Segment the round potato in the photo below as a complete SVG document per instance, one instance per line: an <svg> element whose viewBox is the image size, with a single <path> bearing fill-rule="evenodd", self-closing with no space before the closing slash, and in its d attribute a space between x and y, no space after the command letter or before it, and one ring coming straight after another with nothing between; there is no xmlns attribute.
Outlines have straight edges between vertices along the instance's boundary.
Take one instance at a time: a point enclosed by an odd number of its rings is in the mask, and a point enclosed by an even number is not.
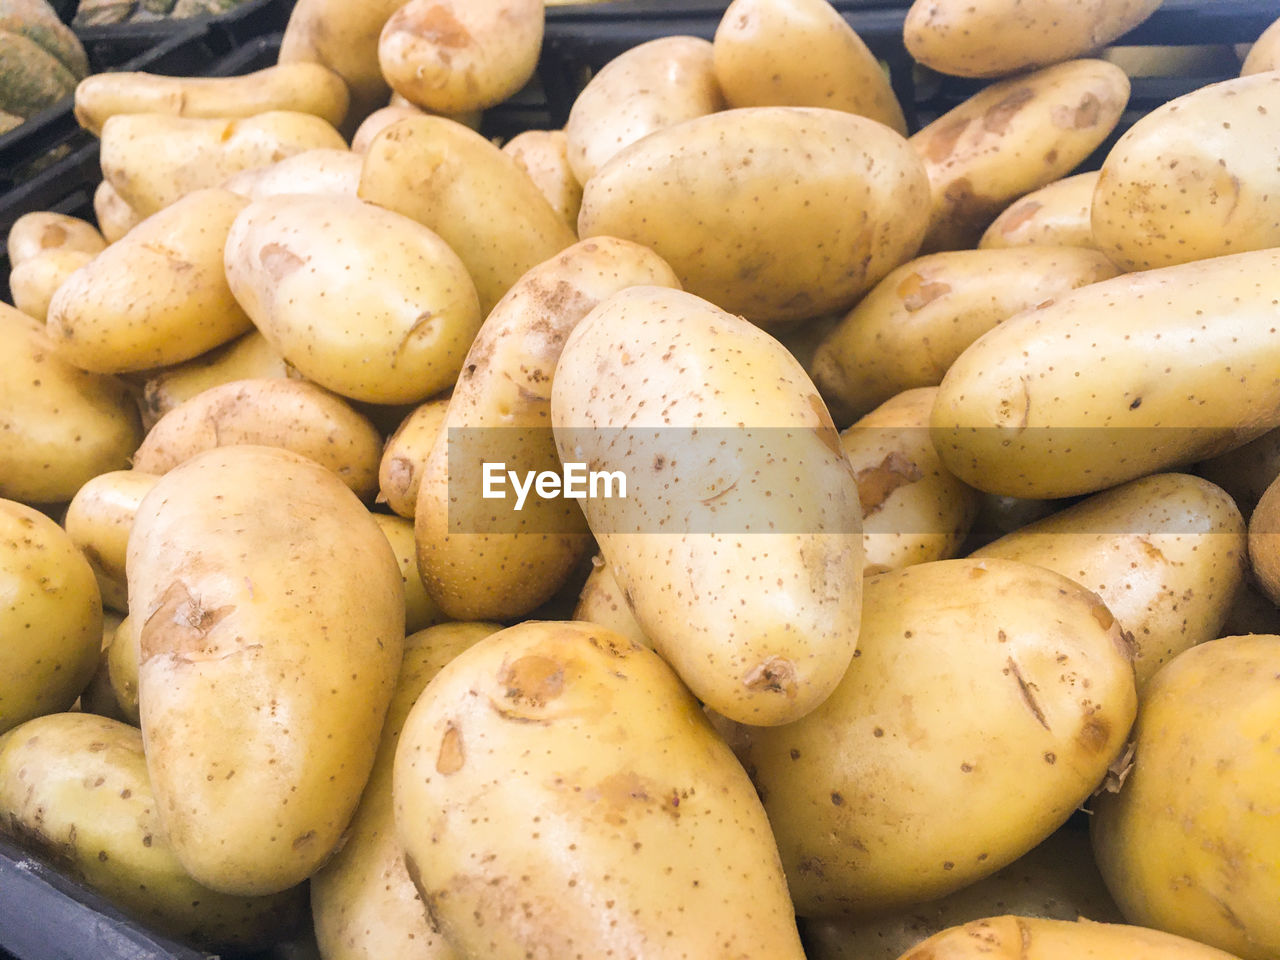
<svg viewBox="0 0 1280 960"><path fill-rule="evenodd" d="M1280 18L1268 27L1251 47L1242 65L1241 75L1245 76L1280 69Z"/></svg>
<svg viewBox="0 0 1280 960"><path fill-rule="evenodd" d="M143 219L119 194L105 178L95 190L93 201L95 216L105 239L110 243L114 243L126 234Z"/></svg>
<svg viewBox="0 0 1280 960"><path fill-rule="evenodd" d="M642 646L652 647L652 643L640 628L620 587L602 556L592 557L592 569L582 589L571 619L598 624Z"/></svg>
<svg viewBox="0 0 1280 960"><path fill-rule="evenodd" d="M576 230L581 205L583 190L569 163L567 135L563 131L527 130L512 138L502 148L530 177L554 209L563 216L572 229Z"/></svg>
<svg viewBox="0 0 1280 960"><path fill-rule="evenodd" d="M351 144L351 151L362 156L377 135L392 124L406 118L422 116L425 111L414 105L406 103L383 107L370 114L361 124L354 134Z"/></svg>
<svg viewBox="0 0 1280 960"><path fill-rule="evenodd" d="M235 174L223 184L224 188L253 200L285 194L332 194L351 197L356 197L364 158L353 151L321 148L302 152L266 167L258 167Z"/></svg>
<svg viewBox="0 0 1280 960"><path fill-rule="evenodd" d="M42 211L24 214L14 221L7 238L7 250L11 267L16 268L27 260L55 250L74 250L92 255L102 251L108 243L99 231L89 222L64 214Z"/></svg>
<svg viewBox="0 0 1280 960"><path fill-rule="evenodd" d="M983 233L978 245L982 249L1022 246L1063 246L1099 249L1092 227L1092 202L1099 175L1099 171L1089 171L1057 180L1026 195L1004 210Z"/></svg>
<svg viewBox="0 0 1280 960"><path fill-rule="evenodd" d="M420 405L410 414L387 440L379 466L379 497L399 516L410 519L414 517L423 470L443 426L449 404L449 397L443 397Z"/></svg>
<svg viewBox="0 0 1280 960"><path fill-rule="evenodd" d="M50 304L56 291L71 275L94 259L95 254L69 248L55 248L36 256L25 259L12 270L9 279L10 290L14 306L41 323L46 321Z"/></svg>
<svg viewBox="0 0 1280 960"><path fill-rule="evenodd" d="M140 725L140 715L138 691L139 659L140 655L138 631L132 617L125 616L117 627L107 654L108 679L124 721L134 726Z"/></svg>
<svg viewBox="0 0 1280 960"><path fill-rule="evenodd" d="M447 618L427 592L418 571L413 522L401 517L374 513L373 517L388 539L399 565L404 589L406 613L406 632L418 631L442 622Z"/></svg>
<svg viewBox="0 0 1280 960"><path fill-rule="evenodd" d="M68 506L63 523L69 538L84 554L95 574L101 590L104 605L127 613L127 599L125 594L127 541L138 505L158 479L157 475L135 470L120 470L98 475L82 486Z"/></svg>

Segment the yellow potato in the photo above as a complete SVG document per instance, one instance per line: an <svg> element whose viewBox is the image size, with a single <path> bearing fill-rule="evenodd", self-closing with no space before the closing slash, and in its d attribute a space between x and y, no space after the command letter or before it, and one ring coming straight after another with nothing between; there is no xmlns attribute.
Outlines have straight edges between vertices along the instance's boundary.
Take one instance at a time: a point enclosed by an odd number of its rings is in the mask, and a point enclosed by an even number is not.
<svg viewBox="0 0 1280 960"><path fill-rule="evenodd" d="M103 180L95 190L93 201L95 215L104 237L110 244L120 239L143 219L118 193L107 180Z"/></svg>
<svg viewBox="0 0 1280 960"><path fill-rule="evenodd" d="M503 146L503 152L511 156L536 184L553 208L562 215L571 228L576 231L583 191L569 163L567 137L564 131L527 130L514 137Z"/></svg>
<svg viewBox="0 0 1280 960"><path fill-rule="evenodd" d="M391 105L378 109L366 117L354 134L351 144L351 152L363 155L374 139L385 129L400 120L424 115L425 111L414 105L406 103L401 105Z"/></svg>
<svg viewBox="0 0 1280 960"><path fill-rule="evenodd" d="M128 722L121 709L110 682L108 654L118 627L123 618L117 613L104 609L103 616L102 641L98 662L93 676L81 694L78 702L80 711L124 722ZM71 711L77 710L74 703Z"/></svg>
<svg viewBox="0 0 1280 960"><path fill-rule="evenodd" d="M272 111L241 119L188 118L154 114L123 114L108 118L102 129L101 161L104 177L128 205L144 217L153 214L193 191L218 186L238 172L275 163L297 153L319 148L346 149L346 143L330 124L314 115L290 111Z"/></svg>
<svg viewBox="0 0 1280 960"><path fill-rule="evenodd" d="M544 23L544 0L409 0L392 14L382 30L378 46L378 58L384 77L395 91L413 103L439 113L454 114L493 107L519 91L533 76L541 51Z"/></svg>
<svg viewBox="0 0 1280 960"><path fill-rule="evenodd" d="M902 137L875 121L838 111L813 108L762 107L726 111L653 133L615 156L586 186L579 226L581 237L612 235L647 245L670 263L686 289L726 310L761 322L803 319L850 307L858 296L917 251L928 215L929 190L922 164Z"/></svg>
<svg viewBox="0 0 1280 960"><path fill-rule="evenodd" d="M977 246L982 249L1022 246L1068 246L1099 249L1093 230L1091 216L1093 197L1099 175L1097 170L1065 177L1033 191L1015 202L1001 213L984 232Z"/></svg>
<svg viewBox="0 0 1280 960"><path fill-rule="evenodd" d="M24 214L14 221L6 241L10 265L15 268L25 261L52 251L78 251L92 255L102 251L108 243L93 225L78 218L58 213L41 211Z"/></svg>
<svg viewBox="0 0 1280 960"><path fill-rule="evenodd" d="M580 596L572 616L573 620L594 623L621 635L636 644L652 648L652 643L640 628L620 587L602 556L596 555L592 560L592 570L582 588Z"/></svg>
<svg viewBox="0 0 1280 960"><path fill-rule="evenodd" d="M961 353L983 334L1018 312L1044 304L1073 289L1115 277L1120 272L1100 252L1073 248L1038 247L997 250L941 252L912 260L890 273L834 328L816 352L812 367L815 381L832 407L841 414L858 417L907 388L936 386Z"/></svg>
<svg viewBox="0 0 1280 960"><path fill-rule="evenodd" d="M877 120L905 136L908 126L885 69L849 24L826 0L734 0L726 9L714 37L715 74L730 107L777 106L823 107L851 112Z"/></svg>
<svg viewBox="0 0 1280 960"><path fill-rule="evenodd" d="M137 408L125 384L114 377L84 372L61 358L45 331L31 317L0 303L0 336L5 344L5 376L0 379L0 439L0 496L32 503L63 503L69 501L84 483L101 473L125 468L141 437Z"/></svg>
<svg viewBox="0 0 1280 960"><path fill-rule="evenodd" d="M15 307L40 322L45 322L50 303L57 290L70 275L94 259L95 254L68 248L56 248L36 256L25 259L12 270L9 279L11 295Z"/></svg>
<svg viewBox="0 0 1280 960"><path fill-rule="evenodd" d="M321 148L302 152L266 167L259 167L235 174L223 184L224 188L253 200L285 194L334 194L356 197L364 159L353 151Z"/></svg>
<svg viewBox="0 0 1280 960"><path fill-rule="evenodd" d="M66 280L53 296L48 313L48 332L63 357L82 369L105 373L141 371L189 360L250 330L250 320L233 296L222 266L223 252L232 223L247 201L223 189L199 190L145 221Z"/></svg>
<svg viewBox="0 0 1280 960"><path fill-rule="evenodd" d="M1073 291L1046 307L1011 318L973 344L950 368L940 387L932 421L933 436L943 462L963 480L986 491L1024 498L1054 498L1096 491L1151 473L1214 456L1280 425L1280 386L1272 372L1280 361L1280 328L1275 323L1275 301L1280 295L1280 251L1259 251L1122 276Z"/></svg>
<svg viewBox="0 0 1280 960"><path fill-rule="evenodd" d="M1273 146L1280 137L1280 73L1268 72L1205 86L1149 112L1118 140L1103 163L1092 206L1092 229L1101 249L1125 270L1147 270L1201 259L1280 246L1280 152Z"/></svg>
<svg viewBox="0 0 1280 960"><path fill-rule="evenodd" d="M149 780L142 736L137 729L115 720L83 713L60 713L29 721L0 743L0 829L14 833L25 846L71 869L76 876L129 916L156 932L216 950L266 948L301 922L305 903L304 888L295 888L270 897L239 897L218 893L192 880L173 855Z"/></svg>
<svg viewBox="0 0 1280 960"><path fill-rule="evenodd" d="M642 630L700 700L732 721L762 725L789 723L817 708L838 683L857 647L863 561L861 523L854 477L828 413L797 360L762 330L687 293L653 286L625 289L595 308L570 334L555 372L550 413L561 460L589 463L593 471L620 471L627 480L626 499L599 495L581 501L588 523Z"/></svg>
<svg viewBox="0 0 1280 960"><path fill-rule="evenodd" d="M1097 592L1126 631L1132 644L1139 694L1157 670L1187 648L1218 637L1247 569L1247 545L1244 520L1229 495L1209 482L1183 473L1152 475L1109 490L1009 534L974 552L972 556L1011 559L1051 569Z"/></svg>
<svg viewBox="0 0 1280 960"><path fill-rule="evenodd" d="M1057 573L1017 562L993 559L939 561L867 578L858 655L829 700L797 724L752 731L743 758L764 798L799 916L872 914L949 895L1011 863L1051 835L1095 789L1124 745L1137 708L1132 666L1121 628L1097 596Z"/></svg>
<svg viewBox="0 0 1280 960"><path fill-rule="evenodd" d="M421 404L410 414L387 440L379 466L379 497L399 516L413 520L423 471L437 437L443 426L449 403L448 396Z"/></svg>
<svg viewBox="0 0 1280 960"><path fill-rule="evenodd" d="M914 135L910 140L924 162L932 190L933 206L924 252L965 248L976 245L988 225L1011 201L1065 176L1100 145L1118 122L1129 98L1130 82L1120 68L1100 60L1075 60L991 84Z"/></svg>
<svg viewBox="0 0 1280 960"><path fill-rule="evenodd" d="M397 559L404 588L406 632L415 632L442 622L447 618L427 592L418 572L413 522L402 517L374 513L373 517L387 538Z"/></svg>
<svg viewBox="0 0 1280 960"><path fill-rule="evenodd" d="M565 130L569 163L580 184L584 185L619 151L652 133L723 109L726 105L715 76L712 45L704 39L688 36L671 36L648 41L622 53L595 74L574 101Z"/></svg>
<svg viewBox="0 0 1280 960"><path fill-rule="evenodd" d="M1280 430L1271 430L1252 441L1218 456L1202 461L1195 466L1194 472L1222 488L1230 495L1246 518L1250 516L1267 488L1280 474Z"/></svg>
<svg viewBox="0 0 1280 960"><path fill-rule="evenodd" d="M128 538L136 511L142 499L158 479L157 475L134 470L119 470L98 475L81 487L68 506L63 524L70 539L84 554L95 574L106 606L124 612L128 611L125 589L126 577L125 563Z"/></svg>
<svg viewBox="0 0 1280 960"><path fill-rule="evenodd" d="M1280 636L1257 635L1221 639L1189 649L1157 674L1147 688L1135 727L1134 765L1119 792L1098 797L1091 823L1097 862L1118 905L1130 922L1198 940L1248 960L1272 960L1280 951L1280 829L1275 814L1275 798L1280 779L1280 753L1276 751L1275 732L1280 721Z"/></svg>
<svg viewBox="0 0 1280 960"><path fill-rule="evenodd" d="M102 605L92 570L66 533L46 516L22 504L0 498L0 622L0 734L38 715L67 710L88 684L97 667L102 641Z"/></svg>
<svg viewBox="0 0 1280 960"><path fill-rule="evenodd" d="M456 122L441 117L425 116L398 121L379 134L368 148L358 196L418 221L437 233L461 259L474 281L484 317L525 272L574 243L577 237L518 164L483 137Z"/></svg>
<svg viewBox="0 0 1280 960"><path fill-rule="evenodd" d="M139 695L148 766L160 814L178 861L195 880L222 892L258 896L285 890L310 876L335 851L369 774L402 655L405 604L399 569L387 540L367 510L331 472L304 458L275 448L240 446L207 451L164 476L142 503L129 541L128 567L131 612L139 622Z"/></svg>
<svg viewBox="0 0 1280 960"><path fill-rule="evenodd" d="M342 124L348 108L348 91L341 77L317 63L290 63L274 65L245 75L217 77L175 77L139 72L109 72L93 75L80 82L75 92L75 115L80 124L94 134L100 134L107 119L115 115L153 113L192 118L246 118L271 111L283 110L316 115L336 127Z"/></svg>
<svg viewBox="0 0 1280 960"><path fill-rule="evenodd" d="M594 624L531 621L489 636L458 655L424 691L405 722L395 757L393 784L396 827L410 874L442 932L461 956L521 960L535 947L544 957L749 957L802 960L804 956L768 823L747 776L669 667L656 654Z"/></svg>
<svg viewBox="0 0 1280 960"><path fill-rule="evenodd" d="M118 626L107 652L107 662L108 676L113 693L125 721L135 726L140 724L140 715L138 689L139 663L139 640L138 631L132 617L126 616Z"/></svg>
<svg viewBox="0 0 1280 960"><path fill-rule="evenodd" d="M1280 484L1273 480L1260 499L1249 521L1248 538L1248 551L1255 579L1262 592L1280 607Z"/></svg>
<svg viewBox="0 0 1280 960"><path fill-rule="evenodd" d="M1280 69L1280 18L1268 27L1251 47L1243 63L1241 72L1241 76Z"/></svg>
<svg viewBox="0 0 1280 960"><path fill-rule="evenodd" d="M502 628L488 623L449 623L416 632L406 638L403 661L372 772L342 848L310 881L311 899L317 942L324 960L410 960L455 960L458 955L430 922L424 904L405 867L403 852L396 836L392 790L393 762L405 718L428 683L456 656L480 640Z"/></svg>
<svg viewBox="0 0 1280 960"><path fill-rule="evenodd" d="M249 444L283 448L303 456L333 472L360 497L370 499L376 490L381 437L371 423L338 397L307 381L286 379L247 379L214 386L173 409L156 423L134 455L133 469L163 475L200 453L219 447Z"/></svg>

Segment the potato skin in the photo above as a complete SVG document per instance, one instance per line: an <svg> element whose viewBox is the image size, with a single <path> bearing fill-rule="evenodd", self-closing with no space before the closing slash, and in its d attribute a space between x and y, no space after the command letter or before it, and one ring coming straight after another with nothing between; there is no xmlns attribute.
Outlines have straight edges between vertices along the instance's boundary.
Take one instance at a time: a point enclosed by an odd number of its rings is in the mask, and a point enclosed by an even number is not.
<svg viewBox="0 0 1280 960"><path fill-rule="evenodd" d="M224 182L223 187L252 200L261 200L271 196L301 194L334 194L351 197L356 197L364 159L353 151L328 148L318 148L295 154L269 166L257 167L237 173Z"/></svg>
<svg viewBox="0 0 1280 960"><path fill-rule="evenodd" d="M11 267L16 268L25 261L54 250L72 250L96 255L108 245L99 231L89 222L64 214L46 211L38 211L21 215L13 224L6 239L7 250Z"/></svg>
<svg viewBox="0 0 1280 960"><path fill-rule="evenodd" d="M581 184L577 179L569 163L567 137L564 131L526 130L503 144L502 151L514 159L535 183L551 205L565 220L572 230L576 230L583 192Z"/></svg>
<svg viewBox="0 0 1280 960"><path fill-rule="evenodd" d="M73 273L93 260L95 255L84 251L65 248L56 248L24 260L11 271L9 279L10 290L14 306L41 323L46 321L50 304L56 291Z"/></svg>
<svg viewBox="0 0 1280 960"><path fill-rule="evenodd" d="M126 584L126 558L128 537L138 505L158 479L157 475L135 470L120 470L97 475L81 487L68 505L63 525L72 542L81 550L92 568L102 591L104 605L127 613Z"/></svg>
<svg viewBox="0 0 1280 960"><path fill-rule="evenodd" d="M1092 227L1092 205L1094 192L1100 175L1099 171L1090 171L1065 177L1033 191L1014 202L993 221L983 234L978 245L981 250L1020 246L1070 246L1097 250L1099 246Z"/></svg>
<svg viewBox="0 0 1280 960"><path fill-rule="evenodd" d="M584 584L572 616L572 620L595 623L623 636L637 644L652 648L652 643L639 627L622 591L604 559L598 555L592 558L592 569Z"/></svg>
<svg viewBox="0 0 1280 960"><path fill-rule="evenodd" d="M1241 71L1242 76L1280 69L1280 18L1268 27L1251 47L1243 63Z"/></svg>
<svg viewBox="0 0 1280 960"><path fill-rule="evenodd" d="M331 472L304 458L276 448L237 446L207 451L160 479L140 506L129 541L128 568L131 613L139 622L141 723L152 784L176 856L193 879L222 892L261 896L291 887L312 874L332 853L356 805L370 770L402 653L405 603L399 568L386 538L363 506Z"/></svg>
<svg viewBox="0 0 1280 960"><path fill-rule="evenodd" d="M110 244L120 239L143 219L119 194L105 178L95 190L93 201L95 215L104 237Z"/></svg>
<svg viewBox="0 0 1280 960"><path fill-rule="evenodd" d="M1274 907L1280 898L1280 834L1272 811L1280 766L1274 740L1280 717L1280 638L1270 634L1219 639L1187 650L1157 674L1147 688L1135 729L1134 767L1118 793L1099 796L1091 822L1096 858L1108 886L1129 921L1201 941L1248 960L1266 960L1280 953L1280 920Z"/></svg>
<svg viewBox="0 0 1280 960"><path fill-rule="evenodd" d="M500 960L523 959L534 942L549 956L685 956L718 960L748 956L801 960L804 956L767 822L747 777L674 673L652 652L593 624L529 621L478 641L443 669L411 710L396 750L393 790L396 826L410 873L430 912L460 954Z"/></svg>
<svg viewBox="0 0 1280 960"><path fill-rule="evenodd" d="M1249 521L1248 538L1248 552L1255 580L1260 589L1275 603L1280 607L1280 484L1274 479L1263 493Z"/></svg>
<svg viewBox="0 0 1280 960"><path fill-rule="evenodd" d="M858 655L827 702L796 724L752 731L742 756L764 798L799 916L865 915L945 896L1002 868L1048 837L1092 793L1123 746L1137 707L1132 666L1121 628L1097 596L1058 574L1009 560L941 560L867 578Z"/></svg>
<svg viewBox="0 0 1280 960"><path fill-rule="evenodd" d="M406 631L411 633L422 630L446 620L444 613L428 594L418 572L413 522L401 517L378 513L372 513L373 518L388 539L398 563L404 588L406 613Z"/></svg>

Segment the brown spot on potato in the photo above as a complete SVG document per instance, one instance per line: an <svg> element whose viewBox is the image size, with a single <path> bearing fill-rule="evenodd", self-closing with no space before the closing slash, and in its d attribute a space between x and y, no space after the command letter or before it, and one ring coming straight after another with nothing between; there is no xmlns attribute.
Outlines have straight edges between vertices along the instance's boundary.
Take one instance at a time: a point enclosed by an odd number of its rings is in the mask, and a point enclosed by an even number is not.
<svg viewBox="0 0 1280 960"><path fill-rule="evenodd" d="M259 255L259 260L264 271L274 282L278 283L301 267L305 261L290 250L287 246L277 243L268 243L261 248Z"/></svg>
<svg viewBox="0 0 1280 960"><path fill-rule="evenodd" d="M1035 98L1034 90L1024 87L1016 90L988 109L983 118L983 131L1001 135L1005 134L1013 117Z"/></svg>
<svg viewBox="0 0 1280 960"><path fill-rule="evenodd" d="M1092 93L1086 93L1074 109L1060 104L1052 112L1052 120L1054 125L1062 129L1088 129L1097 125L1102 111L1101 101Z"/></svg>
<svg viewBox="0 0 1280 960"><path fill-rule="evenodd" d="M915 312L942 296L950 292L952 288L949 284L937 281L927 281L918 273L912 272L898 285L897 294L901 299L905 308L910 312Z"/></svg>
<svg viewBox="0 0 1280 960"><path fill-rule="evenodd" d="M542 707L562 694L564 690L565 673L563 664L551 658L531 653L503 667L499 680L505 689L504 696L508 701L537 708Z"/></svg>
<svg viewBox="0 0 1280 960"><path fill-rule="evenodd" d="M208 635L219 623L235 610L232 604L213 609L206 608L182 580L174 580L161 596L159 605L143 624L139 638L140 657L143 662L157 655L168 654L179 660L189 661L203 659L209 651Z"/></svg>
<svg viewBox="0 0 1280 960"><path fill-rule="evenodd" d="M923 473L919 466L897 451L891 451L878 466L865 468L857 472L856 480L862 513L864 519L880 510L893 492L902 487L916 482L923 478Z"/></svg>
<svg viewBox="0 0 1280 960"><path fill-rule="evenodd" d="M292 843L292 849L296 851L314 842L317 835L316 831L312 830L296 837Z"/></svg>
<svg viewBox="0 0 1280 960"><path fill-rule="evenodd" d="M1000 227L1002 234L1007 236L1015 232L1033 218L1043 205L1036 201L1026 201L1013 208L1004 219Z"/></svg>
<svg viewBox="0 0 1280 960"><path fill-rule="evenodd" d="M464 766L465 760L464 746L462 736L457 726L451 722L447 726L441 741L436 763L436 769L440 774L448 776L458 772Z"/></svg>
<svg viewBox="0 0 1280 960"><path fill-rule="evenodd" d="M776 656L771 656L748 672L743 682L749 690L759 693L783 693L789 701L795 699L798 694L795 665L792 661Z"/></svg>
<svg viewBox="0 0 1280 960"><path fill-rule="evenodd" d="M970 120L966 118L957 118L936 129L925 146L924 151L925 158L932 163L940 164L949 158L953 152L959 140L970 124Z"/></svg>
<svg viewBox="0 0 1280 960"><path fill-rule="evenodd" d="M1020 694L1024 703L1040 725L1047 730L1051 730L1043 710L1035 696L1033 686L1025 680L1016 661L1011 656L1007 661L1007 670L1015 679L1019 687Z"/></svg>
<svg viewBox="0 0 1280 960"><path fill-rule="evenodd" d="M66 241L68 237L68 232L61 224L52 223L46 225L41 234L40 241L40 245L42 249L54 248L62 246Z"/></svg>
<svg viewBox="0 0 1280 960"><path fill-rule="evenodd" d="M1094 716L1087 720L1076 738L1078 744L1084 752L1096 754L1103 750L1108 744L1110 733L1110 725L1107 721Z"/></svg>
<svg viewBox="0 0 1280 960"><path fill-rule="evenodd" d="M468 46L473 42L472 36L463 24L456 18L451 10L441 4L424 8L414 3L401 8L393 18L394 22L389 30L410 33L420 37L433 46L456 49Z"/></svg>

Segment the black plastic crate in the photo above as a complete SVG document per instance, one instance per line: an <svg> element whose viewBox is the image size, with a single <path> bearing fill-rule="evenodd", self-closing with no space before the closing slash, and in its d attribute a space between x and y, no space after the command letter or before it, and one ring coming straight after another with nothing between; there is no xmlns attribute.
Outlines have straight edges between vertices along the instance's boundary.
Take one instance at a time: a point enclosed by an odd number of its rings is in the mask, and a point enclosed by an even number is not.
<svg viewBox="0 0 1280 960"><path fill-rule="evenodd" d="M151 21L72 28L87 49L110 51L114 46L145 42L153 45L186 28L193 27L208 31L224 53L255 37L284 30L296 0L249 0L226 13L179 19L168 18Z"/></svg>

